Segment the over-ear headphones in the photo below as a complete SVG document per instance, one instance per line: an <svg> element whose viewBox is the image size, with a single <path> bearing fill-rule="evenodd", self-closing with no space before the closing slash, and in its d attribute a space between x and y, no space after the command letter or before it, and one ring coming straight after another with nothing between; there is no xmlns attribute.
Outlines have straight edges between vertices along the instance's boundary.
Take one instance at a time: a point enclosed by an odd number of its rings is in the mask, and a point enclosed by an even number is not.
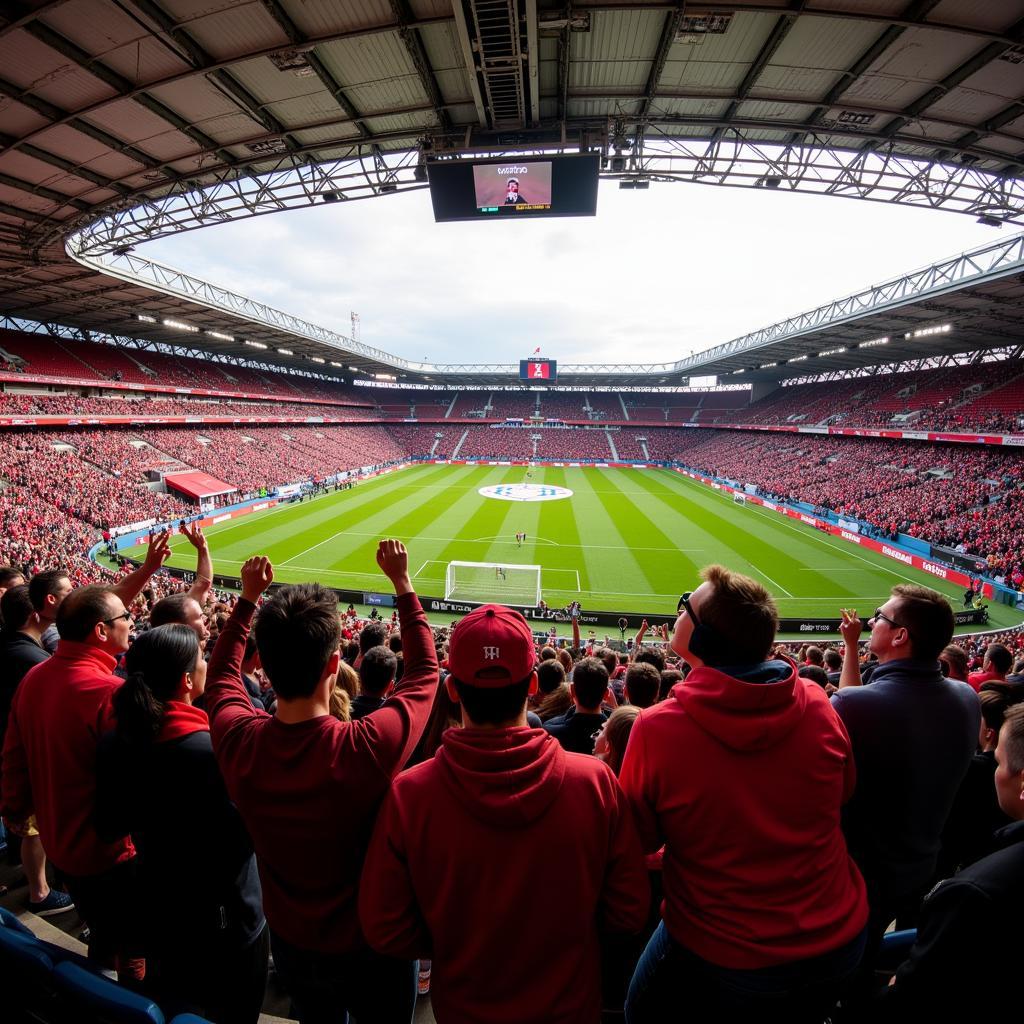
<svg viewBox="0 0 1024 1024"><path fill-rule="evenodd" d="M711 665L725 663L727 659L727 641L715 629L701 622L694 625L688 644L689 650L706 664Z"/></svg>

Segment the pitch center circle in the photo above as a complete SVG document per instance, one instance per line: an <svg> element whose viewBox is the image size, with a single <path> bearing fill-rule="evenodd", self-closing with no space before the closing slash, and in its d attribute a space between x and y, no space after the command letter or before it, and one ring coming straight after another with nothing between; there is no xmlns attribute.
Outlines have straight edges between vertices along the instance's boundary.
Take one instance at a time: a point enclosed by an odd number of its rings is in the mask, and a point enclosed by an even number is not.
<svg viewBox="0 0 1024 1024"><path fill-rule="evenodd" d="M483 497L497 500L523 502L540 502L566 499L573 495L573 491L567 488L544 484L521 484L505 484L488 486L479 488L478 493Z"/></svg>

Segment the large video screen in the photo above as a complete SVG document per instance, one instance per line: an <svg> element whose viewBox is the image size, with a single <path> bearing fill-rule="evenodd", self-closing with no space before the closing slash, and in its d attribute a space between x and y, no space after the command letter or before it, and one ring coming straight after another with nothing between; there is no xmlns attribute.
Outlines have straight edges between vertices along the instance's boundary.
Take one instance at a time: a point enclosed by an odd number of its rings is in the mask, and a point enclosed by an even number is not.
<svg viewBox="0 0 1024 1024"><path fill-rule="evenodd" d="M520 380L524 382L534 381L551 383L557 381L557 364L555 360L531 358L520 360Z"/></svg>
<svg viewBox="0 0 1024 1024"><path fill-rule="evenodd" d="M577 156L556 156L545 159L524 159L437 161L428 164L428 176L435 219L439 222L482 219L517 218L536 216L594 216L596 211L599 158L596 154Z"/></svg>

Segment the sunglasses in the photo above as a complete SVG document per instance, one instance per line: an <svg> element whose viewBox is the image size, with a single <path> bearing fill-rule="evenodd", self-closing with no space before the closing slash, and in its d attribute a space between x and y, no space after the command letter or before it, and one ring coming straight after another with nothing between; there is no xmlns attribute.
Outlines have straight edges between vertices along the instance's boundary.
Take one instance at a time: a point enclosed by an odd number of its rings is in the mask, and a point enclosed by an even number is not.
<svg viewBox="0 0 1024 1024"><path fill-rule="evenodd" d="M881 608L876 608L869 622L880 619L895 627L907 629L907 628L904 624L900 623L882 612Z"/></svg>
<svg viewBox="0 0 1024 1024"><path fill-rule="evenodd" d="M690 602L693 592L685 592L679 599L677 606L677 615L682 613L685 610L687 614L695 625L699 625L699 620L694 611Z"/></svg>
<svg viewBox="0 0 1024 1024"><path fill-rule="evenodd" d="M111 625L120 620L130 621L132 617L132 613L126 609L123 613L108 619L101 620L104 624Z"/></svg>

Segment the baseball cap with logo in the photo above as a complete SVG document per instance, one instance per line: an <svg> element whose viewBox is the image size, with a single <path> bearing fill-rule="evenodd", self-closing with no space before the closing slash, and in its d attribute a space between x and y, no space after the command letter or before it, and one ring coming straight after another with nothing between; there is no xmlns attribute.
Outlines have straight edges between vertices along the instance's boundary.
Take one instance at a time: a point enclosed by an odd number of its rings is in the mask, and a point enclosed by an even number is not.
<svg viewBox="0 0 1024 1024"><path fill-rule="evenodd" d="M520 613L504 606L489 604L473 610L455 626L450 637L448 667L453 677L463 684L485 688L503 687L528 679L535 667L535 652L533 636L527 621Z"/></svg>

